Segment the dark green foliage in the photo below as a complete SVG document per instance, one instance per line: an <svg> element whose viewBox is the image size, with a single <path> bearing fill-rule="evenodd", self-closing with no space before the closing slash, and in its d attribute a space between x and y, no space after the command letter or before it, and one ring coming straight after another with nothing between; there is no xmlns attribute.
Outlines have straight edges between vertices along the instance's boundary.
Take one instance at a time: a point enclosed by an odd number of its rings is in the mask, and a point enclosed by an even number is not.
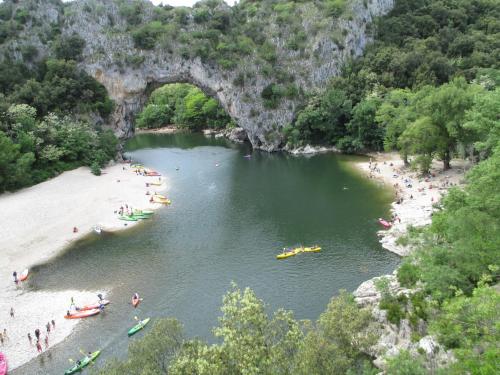
<svg viewBox="0 0 500 375"><path fill-rule="evenodd" d="M85 42L79 35L73 35L68 37L59 37L54 43L54 49L55 55L58 59L80 61L82 53L85 46Z"/></svg>
<svg viewBox="0 0 500 375"><path fill-rule="evenodd" d="M153 49L155 46L157 38L165 31L161 23L157 21L153 21L137 29L132 32L132 37L136 48L147 49Z"/></svg>
<svg viewBox="0 0 500 375"><path fill-rule="evenodd" d="M53 114L48 115L40 120L36 120L36 110L25 104L11 105L8 110L0 116L6 120L0 124L0 169L0 192L7 190L14 190L22 187L41 182L62 172L83 165L91 166L93 174L98 175L103 166L116 155L118 141L111 131L104 131L91 127L88 123L75 121L67 117L59 117Z"/></svg>
<svg viewBox="0 0 500 375"><path fill-rule="evenodd" d="M468 81L474 79L480 71L496 69L500 68L500 5L499 1L481 0L471 2L467 0L448 1L444 0L396 0L395 5L391 12L377 20L375 30L375 42L368 46L363 56L347 64L344 68L341 76L332 80L331 88L342 89L353 104L353 111L345 120L343 137L332 140L325 134L322 141L336 144L345 151L351 150L356 151L367 149L377 150L381 149L385 134L385 124L374 123L374 92L381 100L385 92L398 88L410 88L416 90L426 85L436 86L446 84L458 75L463 76ZM402 153L418 153L421 166L428 165L435 154L439 154L446 164L456 143L441 139L433 144L427 143L427 150L415 148ZM423 132L416 129L412 131L412 141L407 140L406 145L418 146L421 141L416 141L415 136L436 142L437 138L424 135L433 128L433 122L420 123L420 129L425 123L428 131ZM288 139L291 144L310 142L308 134L299 130L298 137ZM330 1L325 4L326 9L334 13L342 10L342 1ZM385 147L394 148L394 130L398 134L398 129L392 129ZM311 102L324 101L322 92L316 98L312 98ZM465 111L468 107L461 102L455 109L461 107ZM460 138L461 134L457 133L450 138ZM449 107L451 113L458 113L453 108ZM311 106L307 105L305 110L310 111ZM297 120L301 117L299 112Z"/></svg>
<svg viewBox="0 0 500 375"><path fill-rule="evenodd" d="M282 86L277 84L273 83L265 87L262 91L261 96L264 102L264 106L267 108L277 108L281 100L285 95L285 92Z"/></svg>
<svg viewBox="0 0 500 375"><path fill-rule="evenodd" d="M43 78L39 81L34 79L30 79L21 86L12 94L11 101L15 103L26 103L36 108L39 116L43 116L50 112L71 112L76 113L80 112L97 111L103 116L107 116L113 110L113 105L104 87L83 71L77 67L75 62L71 61L55 60L49 60L45 63L43 71Z"/></svg>

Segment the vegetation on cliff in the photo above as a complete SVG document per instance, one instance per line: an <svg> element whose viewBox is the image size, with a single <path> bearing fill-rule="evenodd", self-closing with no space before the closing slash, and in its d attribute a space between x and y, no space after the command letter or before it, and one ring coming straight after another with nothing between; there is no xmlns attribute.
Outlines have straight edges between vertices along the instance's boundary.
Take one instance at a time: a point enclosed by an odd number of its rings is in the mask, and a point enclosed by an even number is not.
<svg viewBox="0 0 500 375"><path fill-rule="evenodd" d="M224 110L216 100L206 95L198 88L189 84L169 84L155 90L151 95L147 104L137 117L136 122L138 128L156 128L171 124L181 127L193 130L200 130L206 128L223 128L230 124L231 120Z"/></svg>
<svg viewBox="0 0 500 375"><path fill-rule="evenodd" d="M310 143L328 143L336 145L343 151L354 152L368 150L397 149L405 156L410 154L419 156L418 160L424 171L431 158L438 157L445 162L463 146L473 141L462 127L465 113L472 108L477 89L466 85L473 82L479 84L487 91L499 83L500 53L500 3L490 0L467 1L396 0L393 10L386 16L380 17L373 27L375 41L367 47L363 57L354 60L345 66L340 77L334 78L326 91L312 96L303 110L298 113L295 121L286 131L289 143L294 146ZM431 109L445 105L452 96L456 103L452 113L441 113L441 118ZM411 113L400 114L401 118L394 118L388 109L406 112L406 106L411 107ZM422 144L422 137L430 141ZM435 116L429 116L432 111Z"/></svg>
<svg viewBox="0 0 500 375"><path fill-rule="evenodd" d="M38 49L32 45L23 45L20 51L22 59L4 50L0 63L0 191L13 190L41 182L62 172L84 165L91 166L94 173L99 174L100 168L116 156L118 141L111 131L104 131L96 122L102 122L112 112L113 104L104 87L77 66L77 62L80 58L85 42L77 36L62 37L57 24L53 24L47 37L52 41L49 58L38 59ZM26 25L35 23L29 12L29 4L18 6L9 1L0 4L0 43L17 36L17 32L23 29Z"/></svg>

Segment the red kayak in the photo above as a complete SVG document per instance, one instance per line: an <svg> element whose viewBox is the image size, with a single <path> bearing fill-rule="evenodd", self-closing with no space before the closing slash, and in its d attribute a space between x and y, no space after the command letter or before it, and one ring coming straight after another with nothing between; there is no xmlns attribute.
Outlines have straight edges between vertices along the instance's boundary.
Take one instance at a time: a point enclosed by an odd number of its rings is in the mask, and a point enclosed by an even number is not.
<svg viewBox="0 0 500 375"><path fill-rule="evenodd" d="M8 370L8 367L7 360L4 354L0 352L0 375L6 375Z"/></svg>
<svg viewBox="0 0 500 375"><path fill-rule="evenodd" d="M379 218L378 221L384 228L388 228L387 229L392 227L392 224L385 220L381 218Z"/></svg>
<svg viewBox="0 0 500 375"><path fill-rule="evenodd" d="M101 310L97 309L91 309L93 310L77 311L64 316L65 319L75 319L84 318L99 314Z"/></svg>
<svg viewBox="0 0 500 375"><path fill-rule="evenodd" d="M29 270L27 269L25 269L20 275L18 279L20 281L25 281L28 277Z"/></svg>
<svg viewBox="0 0 500 375"><path fill-rule="evenodd" d="M132 304L134 308L138 306L138 305L141 301L143 299L139 298L136 298L132 297Z"/></svg>
<svg viewBox="0 0 500 375"><path fill-rule="evenodd" d="M146 172L146 176L161 176L161 174L157 172Z"/></svg>
<svg viewBox="0 0 500 375"><path fill-rule="evenodd" d="M85 311L99 308L101 304L103 305L107 305L111 302L108 300L102 300L101 302L93 303L95 304L84 305L84 306L79 308L79 311Z"/></svg>

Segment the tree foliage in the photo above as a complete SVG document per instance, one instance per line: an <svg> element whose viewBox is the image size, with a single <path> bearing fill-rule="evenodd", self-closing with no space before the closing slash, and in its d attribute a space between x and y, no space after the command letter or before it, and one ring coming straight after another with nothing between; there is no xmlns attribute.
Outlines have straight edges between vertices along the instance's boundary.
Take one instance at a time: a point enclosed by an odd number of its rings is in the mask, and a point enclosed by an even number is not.
<svg viewBox="0 0 500 375"><path fill-rule="evenodd" d="M146 107L139 114L137 118L137 126L140 128L156 128L170 124L174 124L178 126L196 130L207 128L222 128L226 126L230 123L230 119L224 110L216 100L207 96L198 88L189 84L169 84L161 87L153 92Z"/></svg>

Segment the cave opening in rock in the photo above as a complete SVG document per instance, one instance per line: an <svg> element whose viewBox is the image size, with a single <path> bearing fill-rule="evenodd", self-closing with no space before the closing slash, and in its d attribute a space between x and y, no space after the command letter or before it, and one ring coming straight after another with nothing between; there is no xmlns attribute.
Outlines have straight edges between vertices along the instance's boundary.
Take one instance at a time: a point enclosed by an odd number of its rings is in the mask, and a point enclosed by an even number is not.
<svg viewBox="0 0 500 375"><path fill-rule="evenodd" d="M156 87L151 87L149 97L142 110L138 112L135 118L135 125L137 129L155 129L167 127L187 129L193 131L199 131L209 129L219 131L236 127L236 123L228 114L215 98L207 94L198 87L189 83L171 83Z"/></svg>

